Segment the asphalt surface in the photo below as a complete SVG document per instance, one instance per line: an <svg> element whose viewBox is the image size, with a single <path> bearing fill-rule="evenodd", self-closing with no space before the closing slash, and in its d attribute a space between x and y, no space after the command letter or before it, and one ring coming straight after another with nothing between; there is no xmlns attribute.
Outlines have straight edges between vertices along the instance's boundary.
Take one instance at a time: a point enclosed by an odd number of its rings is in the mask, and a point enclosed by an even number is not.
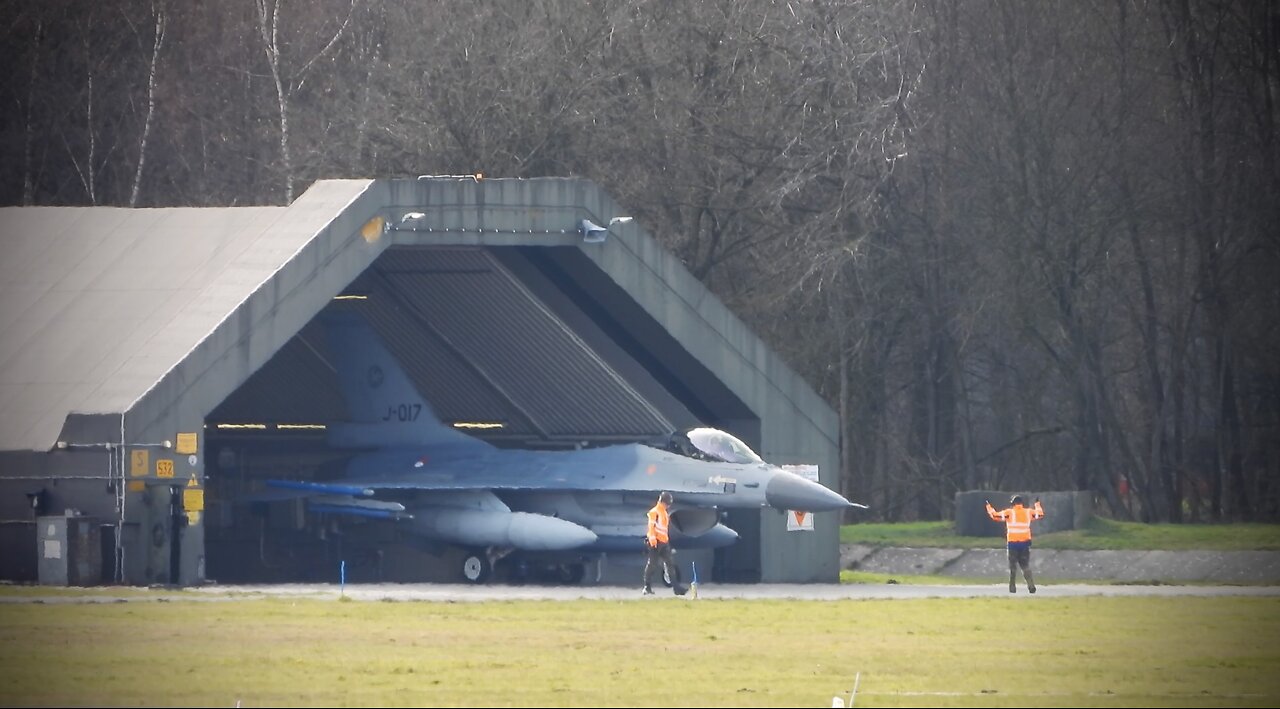
<svg viewBox="0 0 1280 709"><path fill-rule="evenodd" d="M1015 600L1083 596L1235 596L1280 597L1280 586L1174 585L1131 585L1041 584L1033 596L1020 583L1017 594L1009 594L1005 583L973 585L916 585L887 583L883 584L701 584L695 595L676 596L668 589L658 587L656 595L642 596L638 588L614 586L471 585L451 584L363 584L342 586L335 584L212 585L178 591L157 589L141 593L134 589L123 589L118 593L99 587L92 593L40 593L34 586L32 595L0 596L0 603L42 603L49 604L190 601L230 601L267 598L288 598L338 601L344 596L354 601L471 602L527 600L571 601L592 600L643 602L681 602L695 600L737 599L755 600L774 599L823 601L897 599L1005 597Z"/></svg>
<svg viewBox="0 0 1280 709"><path fill-rule="evenodd" d="M1035 595L1028 594L1020 576L1016 595L1007 590L1007 559L1003 549L878 548L845 544L841 549L841 567L883 574L955 576L956 584L922 585L890 582L882 584L700 584L696 600L735 599L844 600L1003 597L1022 599L1077 596L1247 596L1280 597L1280 552L1057 551L1033 550L1032 566L1039 586ZM544 585L398 583L337 585L296 583L261 585L210 585L179 589L94 588L76 592L30 586L30 593L0 594L0 603L99 603L163 601L229 601L272 597L372 601L471 602L523 600L600 600L650 602L694 600L694 594L678 597L660 586L654 596L641 596L639 588L613 585L554 586ZM974 578L991 579L990 583L973 583Z"/></svg>
<svg viewBox="0 0 1280 709"><path fill-rule="evenodd" d="M690 594L679 598L666 589L657 589L654 596L642 596L639 589L613 586L482 586L419 584L381 584L355 587L268 587L260 591L267 595L293 595L319 597L334 597L344 594L358 600L444 601L452 602L507 600L604 600L650 602L662 600L695 600ZM1034 597L1020 587L1018 594L1009 594L1005 584L986 585L822 584L708 584L699 586L696 600L731 599L850 600L869 599L956 598L1003 596ZM1036 596L1127 595L1175 595L1214 596L1223 595L1280 596L1280 587L1208 586L1137 586L1057 585L1038 587Z"/></svg>

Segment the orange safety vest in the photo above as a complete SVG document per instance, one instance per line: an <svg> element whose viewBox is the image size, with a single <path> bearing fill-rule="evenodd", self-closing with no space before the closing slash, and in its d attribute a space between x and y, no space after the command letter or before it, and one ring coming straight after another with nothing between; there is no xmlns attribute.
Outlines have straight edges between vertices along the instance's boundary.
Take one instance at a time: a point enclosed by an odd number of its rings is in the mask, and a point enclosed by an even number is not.
<svg viewBox="0 0 1280 709"><path fill-rule="evenodd" d="M986 505L987 512L993 521L1003 521L1006 525L1006 536L1007 542L1028 542L1032 540L1031 522L1045 517L1041 504L1037 501L1033 509L1028 509L1020 505L997 512L990 504Z"/></svg>
<svg viewBox="0 0 1280 709"><path fill-rule="evenodd" d="M655 547L660 543L669 543L668 531L670 516L665 504L660 502L648 511L648 524L647 537L649 546Z"/></svg>

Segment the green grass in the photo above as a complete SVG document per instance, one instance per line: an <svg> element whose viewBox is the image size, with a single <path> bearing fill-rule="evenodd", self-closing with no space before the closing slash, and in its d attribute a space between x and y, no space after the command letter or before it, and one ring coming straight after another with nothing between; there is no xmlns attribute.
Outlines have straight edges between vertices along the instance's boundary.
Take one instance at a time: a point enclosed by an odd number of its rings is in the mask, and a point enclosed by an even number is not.
<svg viewBox="0 0 1280 709"><path fill-rule="evenodd" d="M972 578L938 575L896 574L877 573L842 569L839 576L839 583L846 584L879 585L884 584L933 585L976 585L981 584L990 585L994 584L991 577L979 578ZM1055 579L1055 582L1065 582L1060 579Z"/></svg>
<svg viewBox="0 0 1280 709"><path fill-rule="evenodd" d="M826 601L531 601L476 603L377 602L273 599L153 603L0 605L0 704L40 706L113 705L167 706L828 706L860 677L856 706L1275 706L1280 700L1280 597L1057 597L1047 594L1012 598Z"/></svg>
<svg viewBox="0 0 1280 709"><path fill-rule="evenodd" d="M1035 546L1040 549L1107 550L1204 550L1215 551L1280 550L1280 524L1147 524L1116 521L1095 517L1082 529L1035 535ZM1004 546L1004 538L956 536L951 522L884 523L845 525L840 530L841 543L864 544L878 546L967 548L1000 548Z"/></svg>

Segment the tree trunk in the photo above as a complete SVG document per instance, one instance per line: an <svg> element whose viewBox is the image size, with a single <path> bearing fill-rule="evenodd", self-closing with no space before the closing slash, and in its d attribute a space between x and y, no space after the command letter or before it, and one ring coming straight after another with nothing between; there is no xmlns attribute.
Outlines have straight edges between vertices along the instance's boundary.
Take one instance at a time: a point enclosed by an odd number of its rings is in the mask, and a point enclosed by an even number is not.
<svg viewBox="0 0 1280 709"><path fill-rule="evenodd" d="M147 152L147 146L155 110L156 81L159 55L164 42L166 19L166 11L162 0L158 0L153 7L155 19L153 49L149 65L148 77L147 110L141 137L139 141L139 156L134 176L129 202L129 207L136 207L140 193L141 183Z"/></svg>

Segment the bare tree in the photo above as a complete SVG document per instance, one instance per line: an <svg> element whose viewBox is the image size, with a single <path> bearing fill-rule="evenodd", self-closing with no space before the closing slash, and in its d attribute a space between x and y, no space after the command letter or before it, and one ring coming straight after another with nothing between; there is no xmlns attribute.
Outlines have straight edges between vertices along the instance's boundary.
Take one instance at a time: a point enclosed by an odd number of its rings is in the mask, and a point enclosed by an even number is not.
<svg viewBox="0 0 1280 709"><path fill-rule="evenodd" d="M33 159L32 155L35 132L35 94L38 83L42 45L45 29L44 18L37 16L26 18L29 35L29 55L26 60L29 68L25 93L25 99L22 103L23 123L22 155L22 190L21 205L33 205L34 192ZM24 27L24 22L12 22L11 28Z"/></svg>
<svg viewBox="0 0 1280 709"><path fill-rule="evenodd" d="M254 0L260 36L275 90L278 108L281 166L284 176L286 202L293 202L295 177L290 145L289 113L291 101L302 86L318 60L322 59L332 51L349 25L355 6L355 0L351 0L341 24L332 34L321 48L295 68L288 67L282 49L280 10L284 0Z"/></svg>
<svg viewBox="0 0 1280 709"><path fill-rule="evenodd" d="M141 136L139 140L139 156L128 203L130 207L136 206L139 197L143 172L146 160L147 144L155 111L155 99L159 58L164 43L167 14L164 0L153 0L152 7L154 26L152 49L148 70L147 93L147 109Z"/></svg>
<svg viewBox="0 0 1280 709"><path fill-rule="evenodd" d="M1274 518L1280 514L1280 340L1272 321L1280 303L1278 120L1280 9L1248 0L1046 0L895 0L873 3L626 0L498 0L482 3L399 0L215 3L4 0L1 54L13 70L0 77L0 158L15 169L0 174L0 198L7 203L241 205L292 200L307 180L327 176L482 172L502 176L583 175L595 179L816 386L841 415L841 488L885 519L946 518L955 490L1000 487L1090 490L1105 512L1147 520Z"/></svg>

